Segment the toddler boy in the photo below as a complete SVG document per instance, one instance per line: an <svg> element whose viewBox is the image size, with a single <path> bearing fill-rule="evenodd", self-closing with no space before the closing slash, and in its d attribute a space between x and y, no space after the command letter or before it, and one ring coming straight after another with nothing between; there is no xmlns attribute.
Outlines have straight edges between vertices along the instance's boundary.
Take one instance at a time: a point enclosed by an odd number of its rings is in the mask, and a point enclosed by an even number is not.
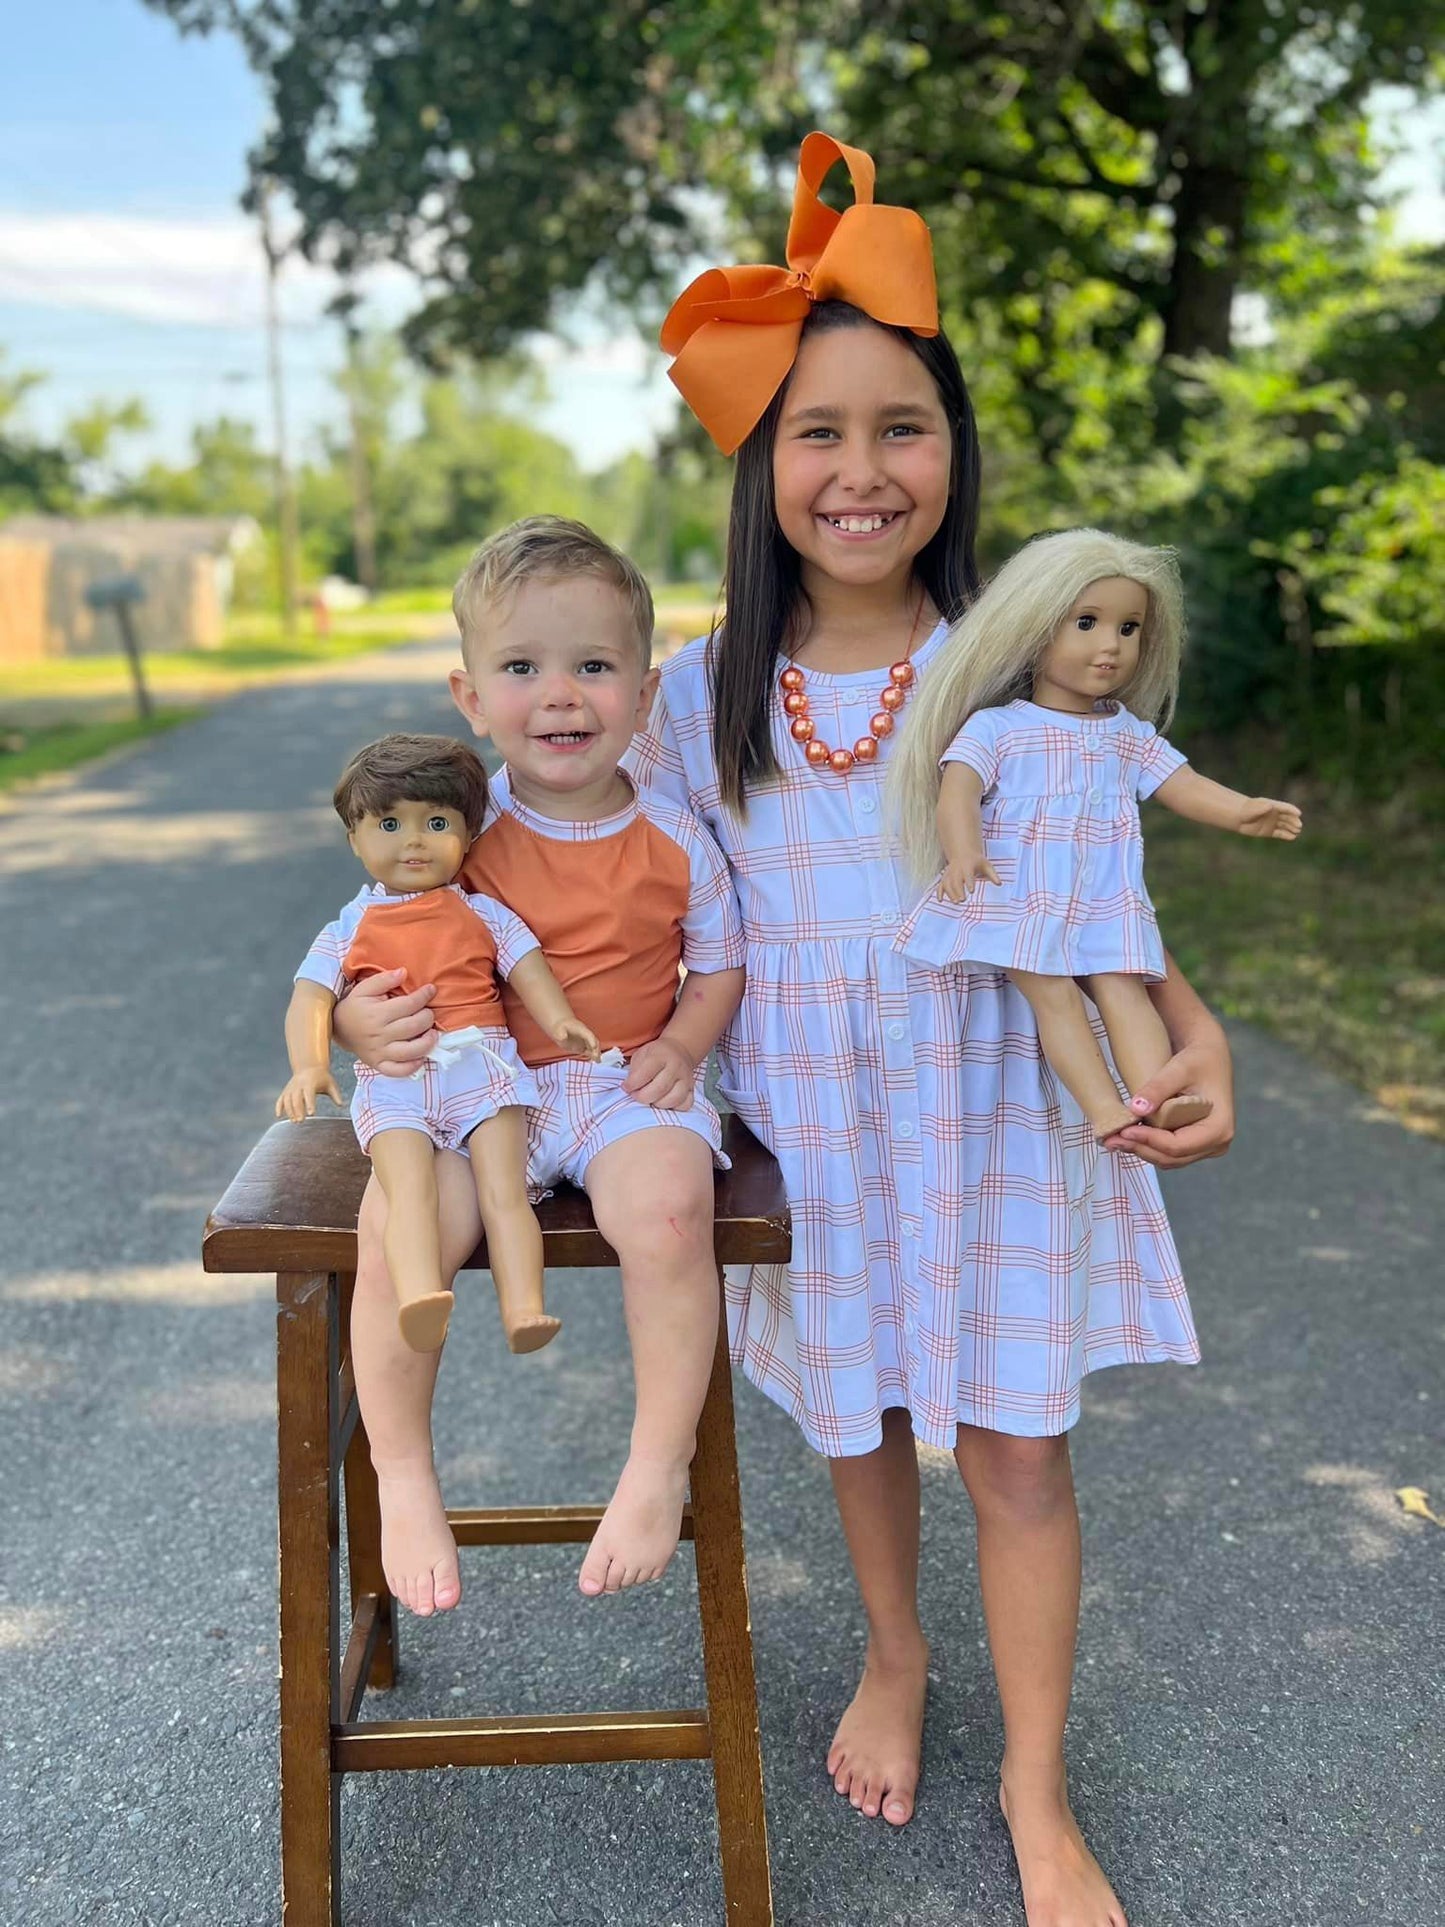
<svg viewBox="0 0 1445 1927"><path fill-rule="evenodd" d="M565 1178L587 1189L598 1227L619 1256L637 1396L630 1455L578 1575L583 1593L611 1592L660 1575L676 1547L696 1426L710 1373L720 1305L712 1246L713 1167L720 1157L720 1120L700 1090L703 1062L743 995L741 927L727 864L708 834L687 812L635 785L618 764L653 701L651 594L635 566L580 524L543 516L513 525L482 546L459 581L454 599L464 663L450 675L453 698L477 735L490 737L505 763L458 882L505 904L534 931L576 1017L626 1061L611 1065L572 1061L503 988L508 1025L540 1094L529 1123L529 1179L542 1188ZM351 1331L357 1386L381 1491L384 1567L394 1594L418 1613L449 1608L460 1598L459 1566L431 1461L430 1410L437 1358L399 1347L379 1231L384 1205L368 1190ZM336 1035L376 1070L409 1073L431 1046L425 992L389 999L394 982L384 975L361 984L336 1010ZM476 1245L479 1224L470 1185L459 1182L451 1153L437 1155L444 1269L451 1275Z"/></svg>

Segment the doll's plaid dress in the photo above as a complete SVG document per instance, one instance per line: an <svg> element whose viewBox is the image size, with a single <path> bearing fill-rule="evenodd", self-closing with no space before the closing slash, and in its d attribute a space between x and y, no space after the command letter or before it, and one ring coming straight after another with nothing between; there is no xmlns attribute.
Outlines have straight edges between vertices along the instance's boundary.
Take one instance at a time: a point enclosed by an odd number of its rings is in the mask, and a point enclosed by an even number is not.
<svg viewBox="0 0 1445 1927"><path fill-rule="evenodd" d="M742 823L720 803L712 743L705 642L696 641L665 665L652 721L629 759L637 775L689 803L714 834L732 866L747 946L748 985L742 1008L719 1048L722 1092L781 1163L795 1235L792 1265L741 1268L728 1279L732 1351L751 1380L793 1415L814 1448L833 1457L863 1454L880 1444L882 1410L907 1406L919 1439L950 1448L960 1421L1022 1436L1059 1434L1076 1421L1083 1373L1112 1363L1196 1359L1198 1343L1153 1170L1136 1159L1098 1152L1086 1126L1043 1062L1030 1009L1000 974L914 966L890 948L915 889L888 846L883 818L882 758L841 775L808 766L774 695L774 736L783 781L755 793ZM811 714L824 741L847 744L866 733L879 688L878 670L842 677L807 671ZM939 646L941 629L914 656L922 674Z"/></svg>

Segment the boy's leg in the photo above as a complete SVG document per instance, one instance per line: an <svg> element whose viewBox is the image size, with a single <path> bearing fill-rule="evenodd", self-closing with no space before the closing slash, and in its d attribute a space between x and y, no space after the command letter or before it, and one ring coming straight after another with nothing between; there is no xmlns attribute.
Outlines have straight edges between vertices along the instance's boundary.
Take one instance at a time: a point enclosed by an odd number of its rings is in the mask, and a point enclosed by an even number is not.
<svg viewBox="0 0 1445 1927"><path fill-rule="evenodd" d="M1077 1827L1068 1801L1063 1738L1071 1690L1078 1619L1081 1562L1079 1526L1067 1437L1019 1438L960 1425L954 1454L976 1513L980 1585L1006 1736L999 1796L1014 1842L1029 1927L1126 1927L1123 1910Z"/></svg>
<svg viewBox="0 0 1445 1927"><path fill-rule="evenodd" d="M1034 1012L1044 1055L1052 1069L1078 1104L1099 1140L1140 1119L1123 1101L1090 1024L1081 991L1073 979L1010 969L1005 973L1028 1000Z"/></svg>
<svg viewBox="0 0 1445 1927"><path fill-rule="evenodd" d="M476 1127L467 1140L473 1179L487 1242L487 1252L509 1350L526 1354L547 1345L560 1328L560 1320L545 1313L542 1233L527 1194L527 1113L520 1105L509 1105Z"/></svg>
<svg viewBox="0 0 1445 1927"><path fill-rule="evenodd" d="M453 1294L444 1286L441 1274L438 1198L434 1167L435 1149L429 1136L418 1129L389 1128L372 1135L367 1146L376 1177L386 1196L388 1211L384 1240L387 1264L397 1292L399 1327L408 1344L421 1351L438 1350L443 1342L453 1303Z"/></svg>
<svg viewBox="0 0 1445 1927"><path fill-rule="evenodd" d="M1100 1012L1118 1071L1130 1093L1136 1092L1163 1067L1174 1053L1164 1023L1153 1005L1145 979L1120 973L1099 973L1079 980ZM1213 1108L1209 1098L1188 1093L1167 1100L1155 1111L1135 1119L1163 1129L1175 1129L1204 1120Z"/></svg>
<svg viewBox="0 0 1445 1927"><path fill-rule="evenodd" d="M441 1352L418 1352L405 1343L398 1327L395 1290L383 1255L387 1202L374 1177L363 1199L358 1226L358 1265L349 1336L359 1404L377 1477L382 1523L382 1560L387 1582L396 1598L421 1615L455 1606L461 1594L457 1554L433 1466L429 1415ZM473 1182L465 1158L444 1151L435 1158L442 1278L449 1281L475 1248L480 1228Z"/></svg>
<svg viewBox="0 0 1445 1927"><path fill-rule="evenodd" d="M868 1636L863 1675L857 1693L840 1721L826 1760L835 1788L859 1810L901 1826L911 1818L919 1774L928 1653L917 1610L920 1496L918 1463L909 1412L898 1407L883 1412L883 1443L869 1454L829 1460L834 1492L867 1620Z"/></svg>
<svg viewBox="0 0 1445 1927"><path fill-rule="evenodd" d="M690 1129L660 1127L637 1131L606 1146L593 1157L584 1177L598 1229L618 1253L635 1382L635 1411L629 1458L579 1573L579 1588L590 1596L660 1577L677 1546L697 1423L706 1394L717 1335L719 1280L713 1246L713 1166L710 1146Z"/></svg>

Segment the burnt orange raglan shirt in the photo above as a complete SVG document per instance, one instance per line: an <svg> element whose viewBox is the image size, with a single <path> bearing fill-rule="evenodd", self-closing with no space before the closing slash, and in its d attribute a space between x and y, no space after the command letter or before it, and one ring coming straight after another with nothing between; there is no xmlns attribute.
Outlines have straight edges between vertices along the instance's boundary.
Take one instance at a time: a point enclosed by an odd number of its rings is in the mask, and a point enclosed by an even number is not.
<svg viewBox="0 0 1445 1927"><path fill-rule="evenodd" d="M596 1033L602 1046L629 1053L657 1037L670 1019L682 966L704 974L741 966L744 960L741 924L727 863L708 831L688 812L643 787L618 814L595 822L570 823L541 816L513 799L504 773L493 779L488 819L469 852L457 882L506 905L536 936L577 1017ZM531 1068L566 1056L504 984L502 994L506 1020L524 1062Z"/></svg>

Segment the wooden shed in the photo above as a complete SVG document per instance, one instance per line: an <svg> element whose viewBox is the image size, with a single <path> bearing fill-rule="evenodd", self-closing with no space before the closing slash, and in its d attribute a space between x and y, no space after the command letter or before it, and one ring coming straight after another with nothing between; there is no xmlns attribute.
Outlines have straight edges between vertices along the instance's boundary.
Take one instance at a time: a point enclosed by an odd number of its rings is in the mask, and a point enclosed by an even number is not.
<svg viewBox="0 0 1445 1927"><path fill-rule="evenodd" d="M139 642L146 651L216 648L222 643L235 555L260 537L259 527L251 518L112 516L77 518L25 515L0 523L0 662L27 662L62 656L116 652L120 642L111 615L90 609L84 593L93 582L120 575L137 576L146 596L134 609Z"/></svg>

